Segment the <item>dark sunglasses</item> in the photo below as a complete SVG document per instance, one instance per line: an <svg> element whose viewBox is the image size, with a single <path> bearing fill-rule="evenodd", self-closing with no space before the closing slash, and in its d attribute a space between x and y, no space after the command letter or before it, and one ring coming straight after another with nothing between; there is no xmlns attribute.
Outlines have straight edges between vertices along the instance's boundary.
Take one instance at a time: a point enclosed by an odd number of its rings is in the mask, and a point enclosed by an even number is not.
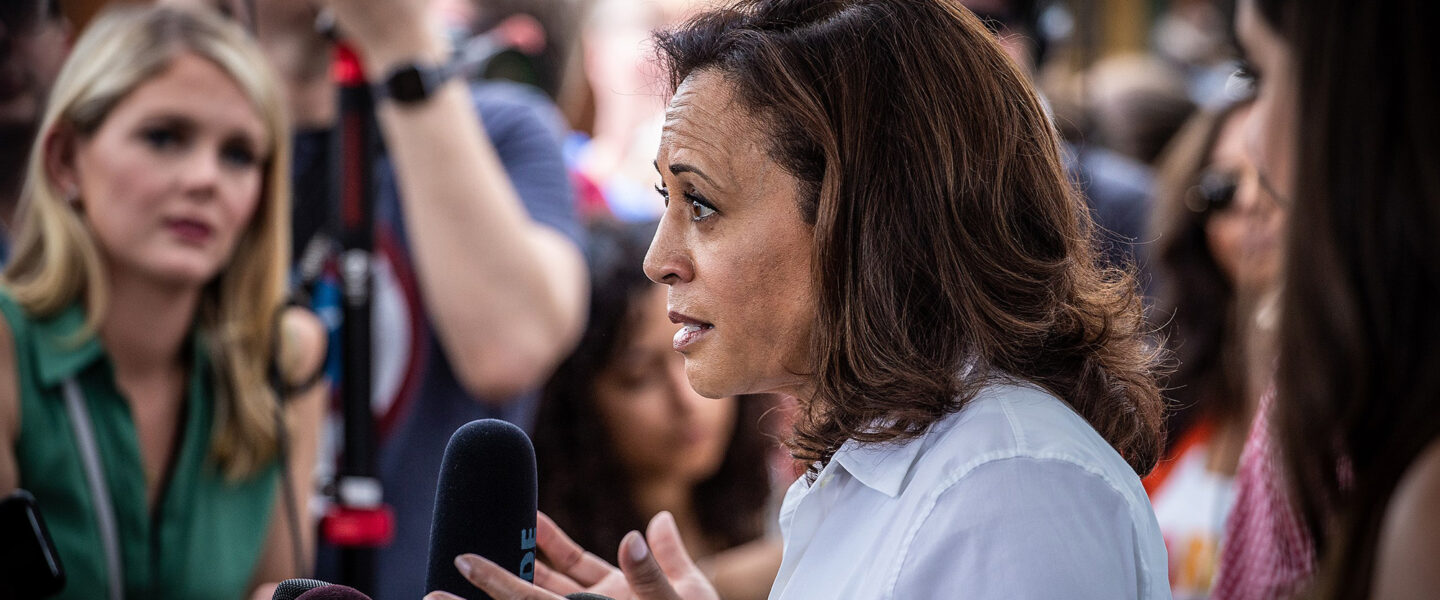
<svg viewBox="0 0 1440 600"><path fill-rule="evenodd" d="M1186 207L1193 212L1201 214L1210 214L1224 210L1233 204L1236 191L1238 187L1238 179L1235 174L1212 171L1206 171L1201 174L1199 182L1188 191L1185 200Z"/></svg>

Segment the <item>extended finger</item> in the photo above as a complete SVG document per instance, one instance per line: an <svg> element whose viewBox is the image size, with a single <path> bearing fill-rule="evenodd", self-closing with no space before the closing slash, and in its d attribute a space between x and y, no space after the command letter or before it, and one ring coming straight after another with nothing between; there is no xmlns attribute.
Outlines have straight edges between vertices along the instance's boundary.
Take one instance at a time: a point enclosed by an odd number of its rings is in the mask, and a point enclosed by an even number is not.
<svg viewBox="0 0 1440 600"><path fill-rule="evenodd" d="M689 575L699 575L699 569L685 548L677 525L672 514L667 511L662 511L652 518L647 527L645 536L651 547L657 564L672 578L678 578Z"/></svg>
<svg viewBox="0 0 1440 600"><path fill-rule="evenodd" d="M537 544L556 570L566 575L582 586L593 586L615 571L615 568L597 556L582 548L572 540L544 513L538 513L537 518Z"/></svg>
<svg viewBox="0 0 1440 600"><path fill-rule="evenodd" d="M456 567L468 581L497 600L564 600L559 596L549 592L522 579L507 570L484 558L473 554L459 555L455 560Z"/></svg>
<svg viewBox="0 0 1440 600"><path fill-rule="evenodd" d="M632 591L638 600L681 600L670 583L664 572L654 558L643 538L638 532L632 531L622 539L620 553L621 568Z"/></svg>
<svg viewBox="0 0 1440 600"><path fill-rule="evenodd" d="M535 565L535 585L555 593L563 595L584 591L585 586L579 584L570 578L545 564L537 561Z"/></svg>

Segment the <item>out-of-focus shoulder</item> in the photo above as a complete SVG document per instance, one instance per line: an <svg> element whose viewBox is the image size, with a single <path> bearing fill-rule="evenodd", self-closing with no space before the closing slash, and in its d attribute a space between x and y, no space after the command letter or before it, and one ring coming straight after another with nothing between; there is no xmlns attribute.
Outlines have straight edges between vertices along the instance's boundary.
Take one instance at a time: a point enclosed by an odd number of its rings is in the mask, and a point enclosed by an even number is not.
<svg viewBox="0 0 1440 600"><path fill-rule="evenodd" d="M295 385L307 381L322 368L326 351L327 333L323 324L315 314L306 309L295 307L288 307L283 314L280 364L282 373L287 384Z"/></svg>
<svg viewBox="0 0 1440 600"><path fill-rule="evenodd" d="M1440 585L1440 570L1435 569L1434 558L1440 555L1440 439L1432 441L1410 466L1398 484L1386 510L1379 541L1372 586L1373 599L1429 598Z"/></svg>

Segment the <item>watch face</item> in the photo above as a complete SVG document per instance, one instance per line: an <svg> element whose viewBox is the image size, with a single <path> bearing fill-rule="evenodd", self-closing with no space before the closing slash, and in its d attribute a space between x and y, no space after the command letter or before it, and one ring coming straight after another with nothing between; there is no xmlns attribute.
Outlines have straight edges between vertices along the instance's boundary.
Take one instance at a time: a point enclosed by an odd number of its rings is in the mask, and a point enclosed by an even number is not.
<svg viewBox="0 0 1440 600"><path fill-rule="evenodd" d="M392 99L402 102L412 102L425 99L429 96L429 90L424 76L416 66L412 64L400 68L393 72L387 82L388 93Z"/></svg>

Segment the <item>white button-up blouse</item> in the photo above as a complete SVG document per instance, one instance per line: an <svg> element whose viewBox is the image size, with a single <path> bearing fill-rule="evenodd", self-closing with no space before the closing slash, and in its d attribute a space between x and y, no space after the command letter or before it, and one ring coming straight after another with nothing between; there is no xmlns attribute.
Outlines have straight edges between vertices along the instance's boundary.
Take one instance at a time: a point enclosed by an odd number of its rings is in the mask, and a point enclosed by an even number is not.
<svg viewBox="0 0 1440 600"><path fill-rule="evenodd" d="M881 446L845 443L811 485L803 477L790 487L781 509L780 522L785 541L784 558L769 599L999 599L1150 600L1170 598L1165 547L1153 512L1137 475L1082 417L1052 395L1027 384L989 385L962 410L937 422L922 437Z"/></svg>

